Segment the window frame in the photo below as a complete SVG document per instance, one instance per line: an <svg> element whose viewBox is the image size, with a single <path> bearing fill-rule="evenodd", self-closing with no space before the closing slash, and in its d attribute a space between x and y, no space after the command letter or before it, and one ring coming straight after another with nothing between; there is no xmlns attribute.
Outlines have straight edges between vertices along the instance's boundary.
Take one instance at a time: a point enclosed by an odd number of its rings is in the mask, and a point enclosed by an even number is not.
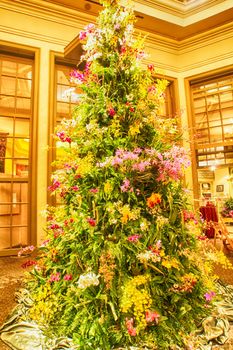
<svg viewBox="0 0 233 350"><path fill-rule="evenodd" d="M32 102L31 111L30 129L29 133L30 137L29 163L28 192L29 190L28 201L29 205L28 206L28 244L37 245L37 168L37 153L38 127L38 105L39 83L40 57L40 49L36 47L24 45L6 41L0 40L0 51L1 55L20 58L23 59L27 59L29 58L33 60L31 96L31 104ZM0 250L0 256L16 255L20 248L10 248L6 249ZM15 179L11 177L9 180L15 181ZM5 177L4 180L8 180Z"/></svg>

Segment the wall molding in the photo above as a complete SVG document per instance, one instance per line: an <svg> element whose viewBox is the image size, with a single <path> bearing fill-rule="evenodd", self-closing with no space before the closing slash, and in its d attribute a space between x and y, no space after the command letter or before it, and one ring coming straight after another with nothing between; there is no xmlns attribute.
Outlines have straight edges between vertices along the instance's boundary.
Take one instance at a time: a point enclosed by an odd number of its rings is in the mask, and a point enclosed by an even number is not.
<svg viewBox="0 0 233 350"><path fill-rule="evenodd" d="M68 8L57 5L46 1L46 4L40 0L14 0L13 2L8 0L1 0L0 7L6 10L15 12L37 18L47 20L47 21L65 25L69 27L73 27L77 28L77 25L82 27L91 22L96 20L95 14L89 14Z"/></svg>
<svg viewBox="0 0 233 350"><path fill-rule="evenodd" d="M62 47L66 46L69 42L69 41L57 38L50 36L48 36L32 32L16 29L9 27L0 25L0 32L13 35L15 36L26 37L26 38L54 44L61 45Z"/></svg>
<svg viewBox="0 0 233 350"><path fill-rule="evenodd" d="M179 62L181 56L208 46L220 43L225 40L233 39L233 21L221 26L182 40L177 40L162 36L158 34L149 33L139 27L135 29L136 34L140 32L146 37L145 42L146 49L151 50L160 51L174 56L174 64L159 62L156 64L158 68L165 70L170 70L178 73L182 73L188 70L199 68L205 64L210 64L233 57L233 52L228 50L228 53L218 54L213 53L212 57L208 59L199 61L192 64L187 64L180 67ZM67 8L50 2L39 0L1 0L0 7L6 11L13 12L20 14L29 16L58 24L64 25L68 28L74 28L79 32L87 24L91 22L95 22L96 18L94 14L82 12L71 8ZM63 48L70 43L63 38L52 35L39 33L34 30L30 31L26 30L13 28L9 26L0 24L0 30L4 33L36 40L62 46ZM155 2L151 0L136 0L138 3L151 4ZM222 2L213 0L212 3Z"/></svg>

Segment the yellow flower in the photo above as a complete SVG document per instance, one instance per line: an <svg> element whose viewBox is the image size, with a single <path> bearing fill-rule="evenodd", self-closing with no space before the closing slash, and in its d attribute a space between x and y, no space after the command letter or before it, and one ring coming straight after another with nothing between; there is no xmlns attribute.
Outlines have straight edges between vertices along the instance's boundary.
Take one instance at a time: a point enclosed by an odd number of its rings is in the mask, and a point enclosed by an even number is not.
<svg viewBox="0 0 233 350"><path fill-rule="evenodd" d="M104 185L104 192L108 194L112 192L112 187L111 183L107 181Z"/></svg>
<svg viewBox="0 0 233 350"><path fill-rule="evenodd" d="M164 259L162 262L162 266L167 267L165 268L169 269L173 267L173 268L177 268L178 270L179 266L179 263L176 258L171 258L173 259Z"/></svg>
<svg viewBox="0 0 233 350"><path fill-rule="evenodd" d="M129 130L129 134L133 136L134 135L140 133L140 128L141 124L139 123L134 123L134 124L130 126Z"/></svg>
<svg viewBox="0 0 233 350"><path fill-rule="evenodd" d="M148 290L144 287L139 287L146 284L151 278L147 275L140 275L131 279L127 282L123 288L123 294L121 300L121 308L122 312L126 313L128 312L132 312L137 323L137 333L146 328L147 324L145 317L145 313L150 307L152 303L152 299L151 298Z"/></svg>

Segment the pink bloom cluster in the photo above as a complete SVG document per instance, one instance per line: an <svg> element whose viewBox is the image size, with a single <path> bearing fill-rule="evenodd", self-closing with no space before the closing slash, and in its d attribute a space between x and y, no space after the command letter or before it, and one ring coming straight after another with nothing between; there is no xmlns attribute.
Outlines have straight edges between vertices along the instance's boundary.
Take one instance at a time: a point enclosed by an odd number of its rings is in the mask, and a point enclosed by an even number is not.
<svg viewBox="0 0 233 350"><path fill-rule="evenodd" d="M94 194L98 193L99 189L98 191L98 188L93 188L89 190L89 192Z"/></svg>
<svg viewBox="0 0 233 350"><path fill-rule="evenodd" d="M133 167L132 165L133 170L136 170L140 172L146 171L145 170L149 165L150 167L150 162L148 161L141 161L141 162L133 164Z"/></svg>
<svg viewBox="0 0 233 350"><path fill-rule="evenodd" d="M157 325L159 320L160 315L155 311L151 311L149 310L147 311L146 312L146 321L149 323L153 323L154 321Z"/></svg>
<svg viewBox="0 0 233 350"><path fill-rule="evenodd" d="M178 180L182 175L182 170L190 165L190 161L184 148L180 147L174 145L171 149L163 154L162 153L158 153L158 159L157 163L158 169L160 174L157 179L159 181L166 181L170 179L174 180Z"/></svg>
<svg viewBox="0 0 233 350"><path fill-rule="evenodd" d="M78 85L83 84L83 81L84 83L86 76L85 78L85 74L80 72L77 70L73 70L70 74L70 81L76 83Z"/></svg>
<svg viewBox="0 0 233 350"><path fill-rule="evenodd" d="M51 275L48 281L51 283L52 282L58 282L60 279L60 273L58 272L54 274L51 274Z"/></svg>
<svg viewBox="0 0 233 350"><path fill-rule="evenodd" d="M96 226L96 220L92 218L88 218L87 221L90 225L91 226L93 227Z"/></svg>
<svg viewBox="0 0 233 350"><path fill-rule="evenodd" d="M66 135L64 131L60 131L62 132L57 132L56 135L57 136L59 137L60 141L65 142L71 143L71 139L70 137Z"/></svg>
<svg viewBox="0 0 233 350"><path fill-rule="evenodd" d="M157 89L156 88L153 84L152 86L148 87L148 92L153 94L154 93L155 93Z"/></svg>
<svg viewBox="0 0 233 350"><path fill-rule="evenodd" d="M126 325L128 333L132 336L136 336L137 334L136 328L133 327L134 322L133 318L130 319L126 318Z"/></svg>
<svg viewBox="0 0 233 350"><path fill-rule="evenodd" d="M50 241L50 239L46 239L48 240L44 240L41 244L41 247L43 247L47 246Z"/></svg>
<svg viewBox="0 0 233 350"><path fill-rule="evenodd" d="M196 225L198 222L198 220L196 218L194 213L190 211L184 210L183 213L184 221L186 222L192 220L193 220Z"/></svg>
<svg viewBox="0 0 233 350"><path fill-rule="evenodd" d="M59 188L61 184L58 180L54 179L52 185L48 187L48 190L52 192L53 192L58 188Z"/></svg>
<svg viewBox="0 0 233 350"><path fill-rule="evenodd" d="M29 260L27 261L21 265L22 268L26 268L37 264L37 262L33 260Z"/></svg>
<svg viewBox="0 0 233 350"><path fill-rule="evenodd" d="M76 186L73 186L72 185L71 190L75 191L78 191L79 189L79 187L75 185Z"/></svg>
<svg viewBox="0 0 233 350"><path fill-rule="evenodd" d="M57 238L59 235L64 233L63 228L59 225L55 223L51 224L49 227L48 225L48 229L51 229L53 232L54 238Z"/></svg>
<svg viewBox="0 0 233 350"><path fill-rule="evenodd" d="M208 300L210 302L216 295L216 293L212 291L211 291L208 293L204 294L204 296L207 302Z"/></svg>
<svg viewBox="0 0 233 350"><path fill-rule="evenodd" d="M85 30L80 32L79 35L79 39L82 41L86 40L89 34L94 32L95 28L95 25L91 23L89 24L84 28Z"/></svg>
<svg viewBox="0 0 233 350"><path fill-rule="evenodd" d="M72 280L72 275L70 274L66 274L63 279L66 281Z"/></svg>
<svg viewBox="0 0 233 350"><path fill-rule="evenodd" d="M72 218L68 219L70 220L66 219L64 222L64 225L67 226L71 223L71 225L74 221L74 219Z"/></svg>
<svg viewBox="0 0 233 350"><path fill-rule="evenodd" d="M108 111L109 116L113 117L116 113L115 109L113 108L109 108Z"/></svg>
<svg viewBox="0 0 233 350"><path fill-rule="evenodd" d="M128 191L132 192L133 191L133 187L131 187L131 184L129 180L127 179L126 178L123 182L123 183L120 187L122 192L126 192Z"/></svg>
<svg viewBox="0 0 233 350"><path fill-rule="evenodd" d="M152 64L148 64L147 67L150 72L153 72L154 70L154 65Z"/></svg>
<svg viewBox="0 0 233 350"><path fill-rule="evenodd" d="M151 246L148 247L149 250L158 256L160 255L160 251L162 247L161 240L158 240L155 245Z"/></svg>
<svg viewBox="0 0 233 350"><path fill-rule="evenodd" d="M138 242L138 241L141 237L141 235L135 234L136 235L132 235L127 238L128 241L133 242Z"/></svg>
<svg viewBox="0 0 233 350"><path fill-rule="evenodd" d="M22 248L21 249L18 253L18 255L19 257L24 254L29 254L35 250L35 248L32 244L31 246L29 246Z"/></svg>

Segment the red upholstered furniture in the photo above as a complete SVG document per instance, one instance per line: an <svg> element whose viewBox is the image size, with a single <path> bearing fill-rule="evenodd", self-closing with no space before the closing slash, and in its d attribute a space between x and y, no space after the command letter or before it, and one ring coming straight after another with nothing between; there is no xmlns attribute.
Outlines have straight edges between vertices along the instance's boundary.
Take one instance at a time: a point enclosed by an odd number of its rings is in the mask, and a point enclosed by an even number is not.
<svg viewBox="0 0 233 350"><path fill-rule="evenodd" d="M211 203L207 203L206 206L201 206L200 209L201 217L205 220L207 224L207 228L205 231L205 235L209 238L214 238L215 234L215 230L214 227L215 223L218 223L218 219L216 207Z"/></svg>

